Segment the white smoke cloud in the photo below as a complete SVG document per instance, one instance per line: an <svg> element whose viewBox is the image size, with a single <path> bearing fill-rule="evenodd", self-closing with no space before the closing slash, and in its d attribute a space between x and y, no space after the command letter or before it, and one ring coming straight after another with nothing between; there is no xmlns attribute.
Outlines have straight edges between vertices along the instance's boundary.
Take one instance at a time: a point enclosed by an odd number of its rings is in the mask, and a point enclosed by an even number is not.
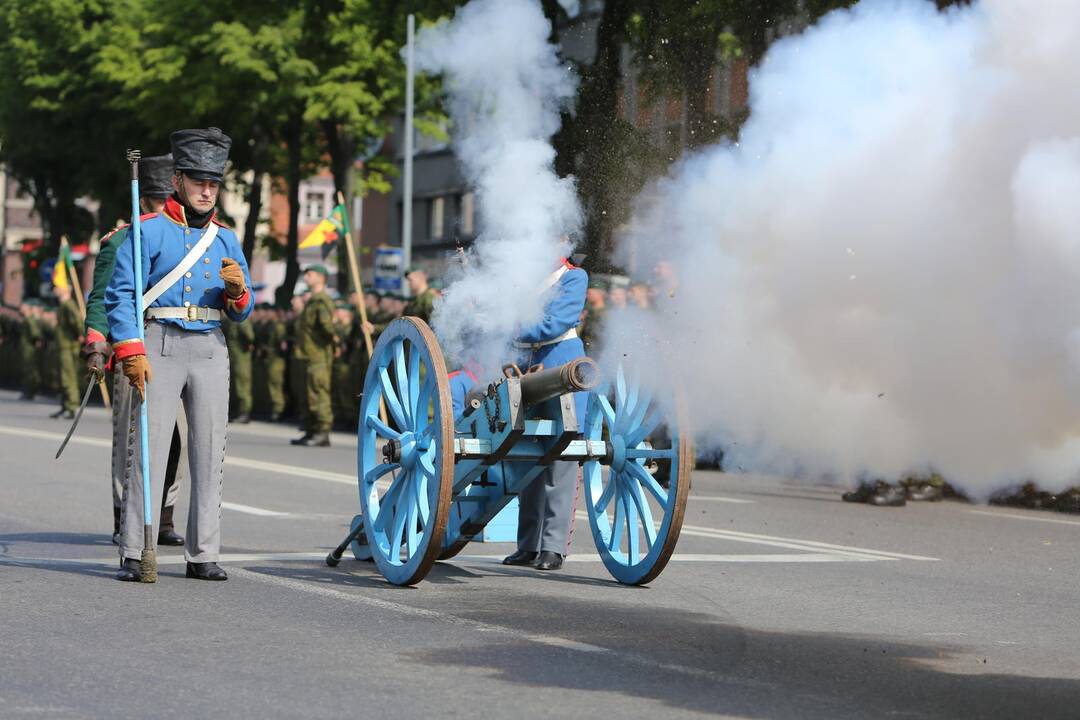
<svg viewBox="0 0 1080 720"><path fill-rule="evenodd" d="M559 129L560 112L573 98L577 79L558 59L556 47L547 42L551 27L535 0L474 0L458 11L452 20L420 31L415 52L420 69L443 76L454 128L453 141L466 178L475 191L481 234L472 248L467 267L452 281L432 323L448 355L458 361L469 359L487 364L489 372L513 357L508 348L518 326L539 320L543 305L539 289L568 249L563 237L577 230L581 216L572 179L559 179L553 168L555 154L549 139Z"/></svg>
<svg viewBox="0 0 1080 720"><path fill-rule="evenodd" d="M1029 477L1052 489L1076 482L1080 463L1080 105L1074 74L1080 65L1080 4L1070 0L987 0L942 14L925 0L865 0L850 11L833 12L807 31L776 43L751 78L751 115L737 144L710 148L684 161L641 201L629 247L640 268L666 257L676 264L680 284L672 299L663 294L655 332L671 349L661 375L682 378L700 437L725 448L732 466L852 481L863 473L892 479L932 468L977 495ZM617 349L637 341L640 329L607 338Z"/></svg>

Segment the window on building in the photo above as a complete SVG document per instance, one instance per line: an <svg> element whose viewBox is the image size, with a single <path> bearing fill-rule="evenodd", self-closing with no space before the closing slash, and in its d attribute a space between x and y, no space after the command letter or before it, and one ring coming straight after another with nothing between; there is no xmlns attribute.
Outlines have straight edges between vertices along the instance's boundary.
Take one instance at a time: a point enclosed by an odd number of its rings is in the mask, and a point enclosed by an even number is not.
<svg viewBox="0 0 1080 720"><path fill-rule="evenodd" d="M443 239L445 234L445 198L441 196L432 199L430 205L430 238L434 241L438 241Z"/></svg>
<svg viewBox="0 0 1080 720"><path fill-rule="evenodd" d="M326 203L326 193L314 191L308 191L305 197L305 211L304 216L306 220L313 223L317 223L326 217L328 213L328 209Z"/></svg>
<svg viewBox="0 0 1080 720"><path fill-rule="evenodd" d="M472 237L474 234L474 197L472 192L466 192L460 198L460 210L459 214L460 230L461 234L465 237Z"/></svg>

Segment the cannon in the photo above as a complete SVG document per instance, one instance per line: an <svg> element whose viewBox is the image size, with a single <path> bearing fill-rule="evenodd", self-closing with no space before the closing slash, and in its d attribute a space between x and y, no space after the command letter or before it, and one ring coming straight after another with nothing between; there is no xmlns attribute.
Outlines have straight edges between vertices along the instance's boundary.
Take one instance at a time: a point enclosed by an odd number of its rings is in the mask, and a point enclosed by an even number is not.
<svg viewBox="0 0 1080 720"><path fill-rule="evenodd" d="M380 336L365 376L358 431L358 481L361 512L353 518L348 536L325 560L334 567L348 547L357 560L373 560L384 577L395 585L414 585L424 578L437 560L449 559L462 551L509 502L553 461L572 461L581 464L583 505L601 561L617 582L634 585L648 583L661 573L673 552L681 529L694 457L683 404L673 397L658 403L632 373L619 366L613 378L602 378L595 362L587 358L533 373L504 372L504 376L466 394L464 411L455 419L445 359L434 334L424 321L410 317L394 320ZM590 392L585 419L575 417L574 391Z"/></svg>

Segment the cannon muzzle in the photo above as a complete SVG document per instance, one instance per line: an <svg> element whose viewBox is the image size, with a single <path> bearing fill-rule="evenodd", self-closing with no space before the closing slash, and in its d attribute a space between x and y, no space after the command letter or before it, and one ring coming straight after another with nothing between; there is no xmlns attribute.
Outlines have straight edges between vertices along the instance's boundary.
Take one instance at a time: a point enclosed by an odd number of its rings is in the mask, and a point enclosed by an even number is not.
<svg viewBox="0 0 1080 720"><path fill-rule="evenodd" d="M567 393L592 390L599 384L600 378L599 368L595 361L587 357L581 357L560 366L520 376L522 399L525 405L534 405Z"/></svg>

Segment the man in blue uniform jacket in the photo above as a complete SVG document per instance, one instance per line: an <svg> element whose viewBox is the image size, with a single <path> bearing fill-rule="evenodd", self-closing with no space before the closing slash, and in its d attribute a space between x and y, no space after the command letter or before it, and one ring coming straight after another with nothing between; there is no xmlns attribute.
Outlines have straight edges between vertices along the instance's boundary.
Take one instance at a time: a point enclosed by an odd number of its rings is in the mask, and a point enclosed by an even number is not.
<svg viewBox="0 0 1080 720"><path fill-rule="evenodd" d="M521 492L517 540L518 550L503 560L506 565L532 565L541 570L559 570L569 549L569 540L574 520L574 505L578 486L579 468L575 462L555 462ZM519 352L519 367L525 369L541 364L546 368L556 367L585 355L584 347L575 330L584 307L588 280L587 272L563 259L540 290L548 296L540 321L520 330L515 345ZM580 427L584 421L588 397L588 392L575 393L575 410Z"/></svg>
<svg viewBox="0 0 1080 720"><path fill-rule="evenodd" d="M142 264L145 318L136 318L134 291L134 257L131 233L117 251L115 269L106 291L105 301L115 357L138 396L138 402L147 402L151 478L163 478L179 401L183 401L188 422L187 444L190 470L190 499L185 551L188 578L226 581L227 575L217 564L220 547L220 506L229 394L229 358L220 325L223 314L237 323L246 319L253 308L249 270L235 233L215 220L215 205L232 141L218 128L175 131L170 137L176 172L172 181L175 192L168 198L162 212L142 217ZM143 548L142 485L133 469L141 464L137 404L132 410L130 468L126 473L121 524L121 567L118 580L140 581L139 560ZM139 340L138 323L145 322L145 343Z"/></svg>

